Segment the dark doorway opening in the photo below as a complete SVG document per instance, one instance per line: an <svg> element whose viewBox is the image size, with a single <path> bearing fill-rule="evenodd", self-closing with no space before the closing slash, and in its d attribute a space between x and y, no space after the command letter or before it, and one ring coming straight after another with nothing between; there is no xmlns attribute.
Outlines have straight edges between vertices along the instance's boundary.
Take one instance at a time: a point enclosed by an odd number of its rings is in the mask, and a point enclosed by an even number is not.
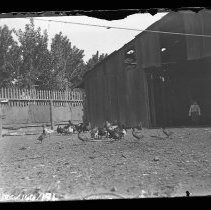
<svg viewBox="0 0 211 210"><path fill-rule="evenodd" d="M149 98L150 115L151 127L159 127L163 126L167 127L186 126L191 126L192 123L188 114L191 103L193 100L197 101L201 109L202 114L199 121L198 125L211 125L211 66L211 62L209 58L192 61L186 61L164 65L159 68L155 68L146 70Z"/></svg>

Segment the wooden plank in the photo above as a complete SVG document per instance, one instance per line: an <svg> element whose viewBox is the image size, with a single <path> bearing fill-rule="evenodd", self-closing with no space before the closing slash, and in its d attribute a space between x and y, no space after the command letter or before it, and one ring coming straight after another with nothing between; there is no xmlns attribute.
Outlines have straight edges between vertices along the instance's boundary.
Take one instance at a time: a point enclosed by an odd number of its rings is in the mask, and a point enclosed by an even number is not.
<svg viewBox="0 0 211 210"><path fill-rule="evenodd" d="M56 98L56 94L54 90L53 92L53 100L57 99Z"/></svg>
<svg viewBox="0 0 211 210"><path fill-rule="evenodd" d="M18 99L18 89L16 88L14 89L15 93L15 99Z"/></svg>
<svg viewBox="0 0 211 210"><path fill-rule="evenodd" d="M4 95L3 91L3 88L1 88L1 98L5 98L4 97L3 93Z"/></svg>
<svg viewBox="0 0 211 210"><path fill-rule="evenodd" d="M44 93L42 89L41 92L41 99L44 99Z"/></svg>
<svg viewBox="0 0 211 210"><path fill-rule="evenodd" d="M8 98L12 98L10 96L10 90L11 89L7 88L6 87L7 91Z"/></svg>
<svg viewBox="0 0 211 210"><path fill-rule="evenodd" d="M21 91L22 90L18 89L18 97L20 100L21 96Z"/></svg>
<svg viewBox="0 0 211 210"><path fill-rule="evenodd" d="M8 98L7 95L6 88L3 88L4 92L4 98Z"/></svg>

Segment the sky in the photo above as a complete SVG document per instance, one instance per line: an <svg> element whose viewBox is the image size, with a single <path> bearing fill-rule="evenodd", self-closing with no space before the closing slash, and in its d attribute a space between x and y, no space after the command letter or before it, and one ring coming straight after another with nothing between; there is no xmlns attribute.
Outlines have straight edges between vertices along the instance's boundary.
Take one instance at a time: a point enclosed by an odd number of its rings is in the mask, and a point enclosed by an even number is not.
<svg viewBox="0 0 211 210"><path fill-rule="evenodd" d="M78 48L84 50L84 61L86 61L94 55L98 50L100 54L105 53L109 54L116 50L120 49L124 45L131 40L141 32L137 31L133 31L117 29L112 28L108 29L99 27L87 26L71 24L54 22L44 21L38 19L72 22L101 25L105 26L109 26L129 28L133 28L142 30L145 29L168 13L161 12L153 16L148 13L137 13L120 20L106 21L108 20L99 19L86 16L68 16L46 17L35 17L34 19L35 27L41 27L42 32L47 29L49 37L49 47L50 45L50 41L54 36L56 34L60 32L69 38L70 42ZM13 28L18 29L24 29L25 24L29 23L29 18L0 18L0 27L6 24L11 30Z"/></svg>

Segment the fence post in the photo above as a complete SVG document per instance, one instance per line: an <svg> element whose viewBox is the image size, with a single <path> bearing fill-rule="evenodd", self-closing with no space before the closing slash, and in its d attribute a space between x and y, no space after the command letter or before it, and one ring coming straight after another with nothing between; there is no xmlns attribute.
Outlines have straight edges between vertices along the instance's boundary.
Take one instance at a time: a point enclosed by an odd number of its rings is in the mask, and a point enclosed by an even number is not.
<svg viewBox="0 0 211 210"><path fill-rule="evenodd" d="M53 129L53 100L50 100L50 117L51 129Z"/></svg>
<svg viewBox="0 0 211 210"><path fill-rule="evenodd" d="M0 104L0 140L2 137L2 108Z"/></svg>
<svg viewBox="0 0 211 210"><path fill-rule="evenodd" d="M3 117L2 104L4 103L8 103L8 100L4 101L6 100L0 100L0 140L2 137L2 129L3 121Z"/></svg>

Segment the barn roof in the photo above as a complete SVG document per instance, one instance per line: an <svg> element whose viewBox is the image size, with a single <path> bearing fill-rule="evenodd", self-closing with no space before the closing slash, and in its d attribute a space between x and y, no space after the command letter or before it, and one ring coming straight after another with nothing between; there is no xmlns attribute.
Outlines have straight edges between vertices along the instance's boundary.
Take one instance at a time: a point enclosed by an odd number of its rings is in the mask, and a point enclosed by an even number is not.
<svg viewBox="0 0 211 210"><path fill-rule="evenodd" d="M195 22L193 21L197 20L192 17L194 16L189 15L185 16L187 20L189 25L193 24L194 26L187 28L187 25L186 28L181 24L184 24L182 19L181 18L182 16L180 15L185 14L192 14L196 15L193 12L189 11L181 11L179 12L171 12L162 17L162 18L151 25L146 29L144 30L154 30L154 31L158 30L166 32L170 31L171 32L177 32L184 33L188 31L186 30L193 32L193 27L195 27ZM119 49L113 52L100 62L95 65L91 70L87 72L83 75L83 79L81 83L80 83L78 87L83 87L85 79L86 79L87 75L88 75L92 72L96 71L100 65L101 65L107 62L112 57L116 54L123 50L125 48L133 43L138 39L139 39L144 36L145 36L145 34L149 32L145 31L144 31L139 34L133 39L131 41L124 45ZM202 10L202 12L204 11L208 12L208 10ZM197 57L195 54L193 57ZM208 14L211 15L210 11ZM194 52L189 52L192 53Z"/></svg>

